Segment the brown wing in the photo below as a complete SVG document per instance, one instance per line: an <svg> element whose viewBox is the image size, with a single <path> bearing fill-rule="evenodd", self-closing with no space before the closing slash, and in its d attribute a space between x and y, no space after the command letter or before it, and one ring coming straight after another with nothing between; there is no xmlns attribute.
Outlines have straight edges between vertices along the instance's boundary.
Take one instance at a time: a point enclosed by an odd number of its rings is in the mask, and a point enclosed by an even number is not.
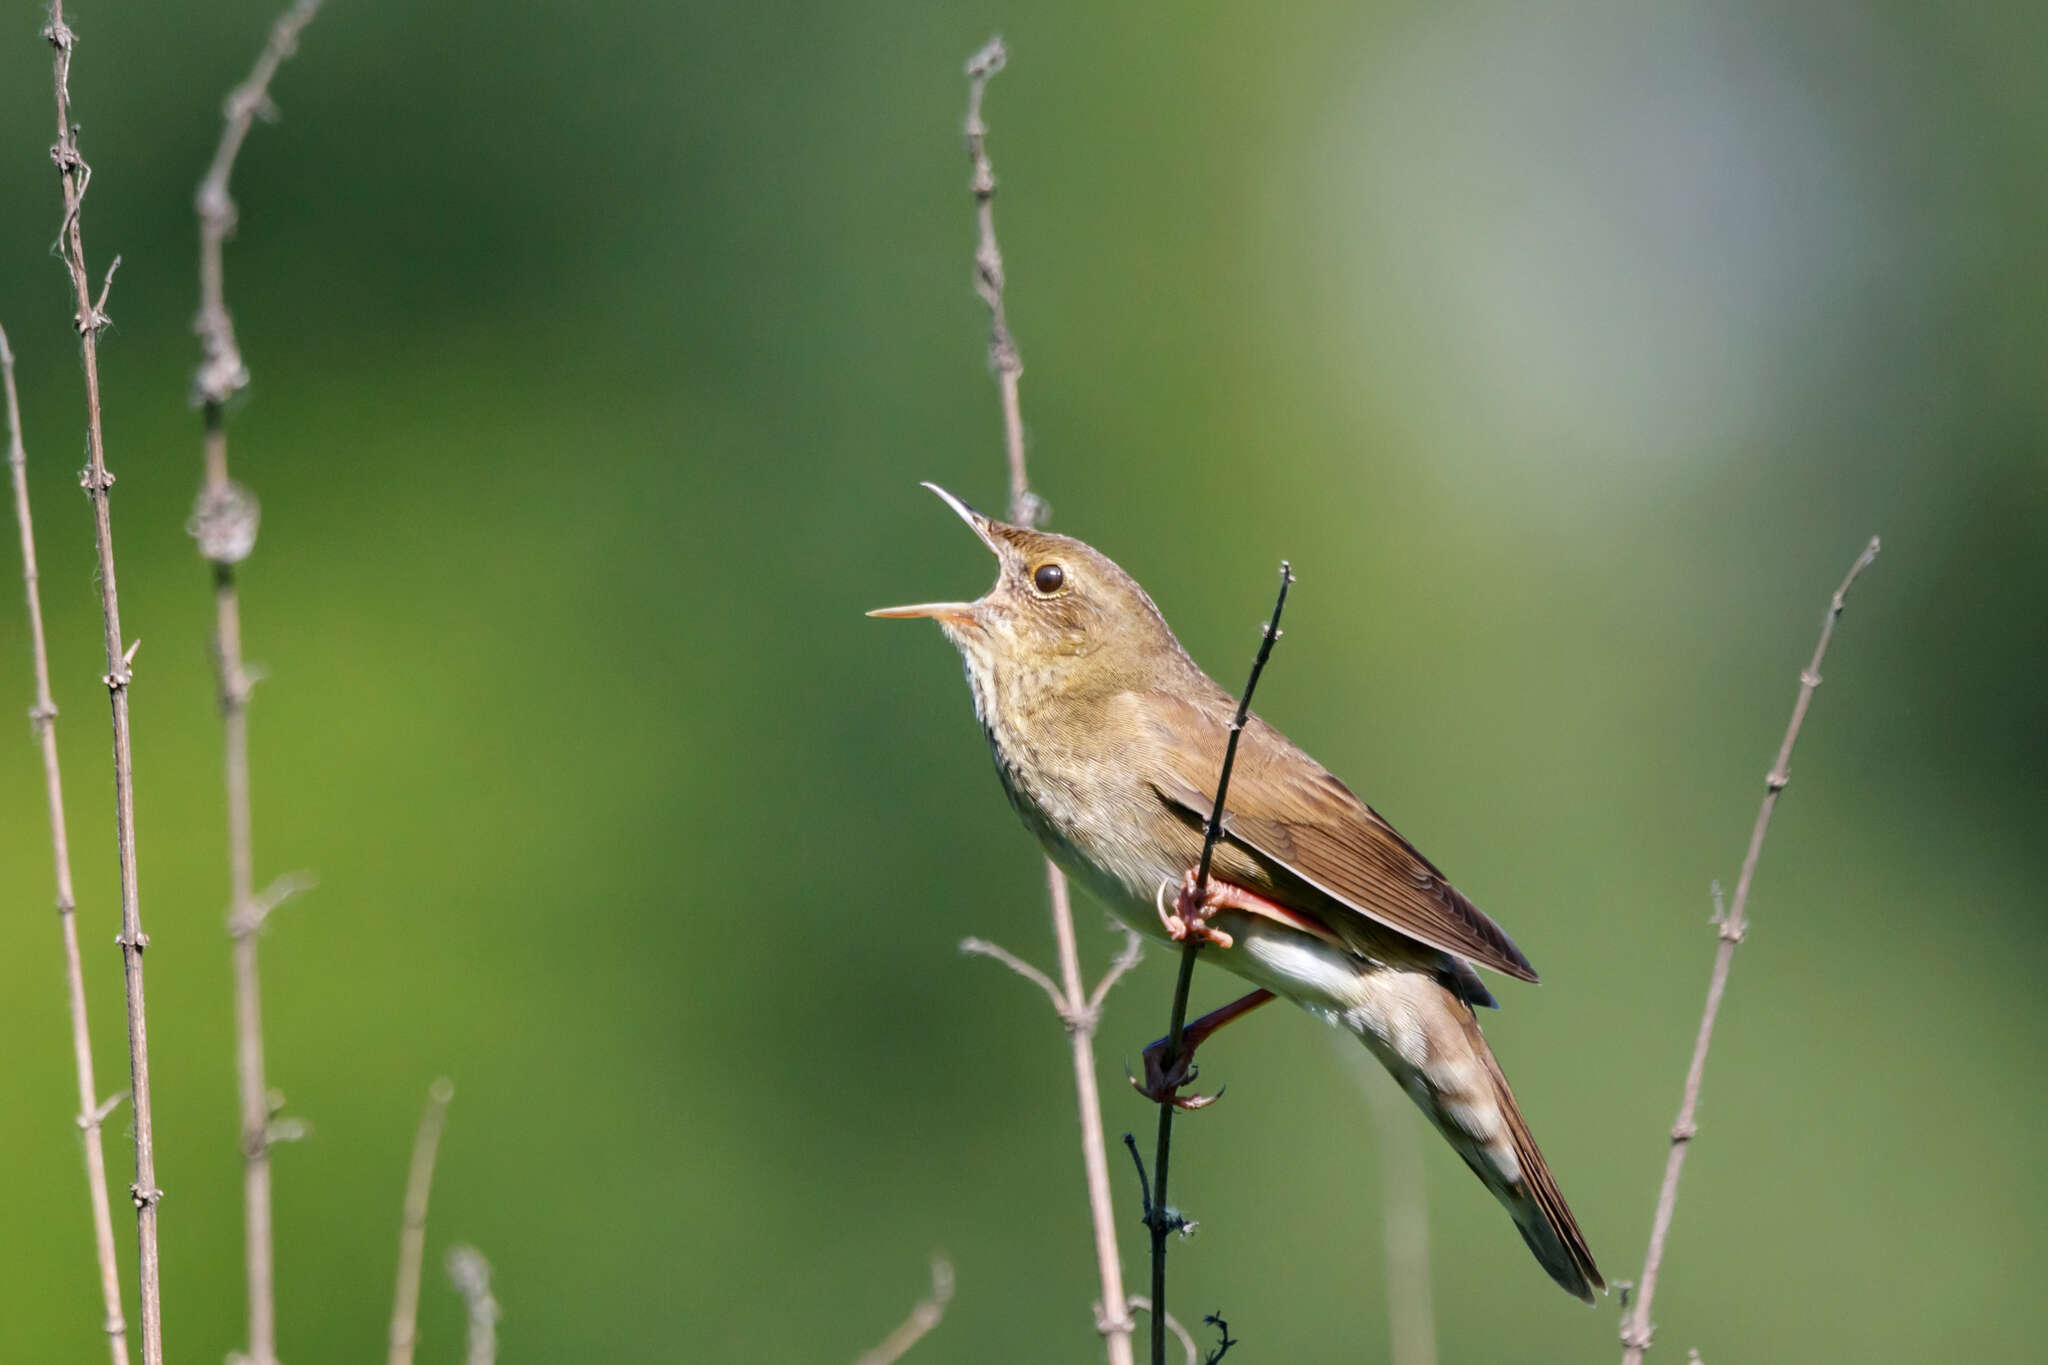
<svg viewBox="0 0 2048 1365"><path fill-rule="evenodd" d="M1524 981L1536 982L1537 974L1506 933L1461 893L1397 831L1337 779L1256 716L1243 735L1225 804L1224 841L1276 866L1343 908L1427 945ZM1208 709L1153 692L1145 698L1148 713L1161 706L1175 713L1169 729L1181 742L1158 746L1153 780L1154 790L1186 819L1205 823L1211 808L1228 726ZM1309 904L1298 908L1327 916L1330 906ZM1274 899L1288 901L1285 886Z"/></svg>

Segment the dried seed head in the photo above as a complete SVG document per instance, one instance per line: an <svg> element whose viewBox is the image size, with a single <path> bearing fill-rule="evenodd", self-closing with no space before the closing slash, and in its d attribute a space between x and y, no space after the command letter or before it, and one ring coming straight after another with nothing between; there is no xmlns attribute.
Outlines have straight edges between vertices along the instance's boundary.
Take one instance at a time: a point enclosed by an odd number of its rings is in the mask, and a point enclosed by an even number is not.
<svg viewBox="0 0 2048 1365"><path fill-rule="evenodd" d="M197 540L203 557L214 564L231 565L247 559L255 546L260 516L260 505L254 494L244 486L231 480L220 486L211 485L201 490L185 529Z"/></svg>

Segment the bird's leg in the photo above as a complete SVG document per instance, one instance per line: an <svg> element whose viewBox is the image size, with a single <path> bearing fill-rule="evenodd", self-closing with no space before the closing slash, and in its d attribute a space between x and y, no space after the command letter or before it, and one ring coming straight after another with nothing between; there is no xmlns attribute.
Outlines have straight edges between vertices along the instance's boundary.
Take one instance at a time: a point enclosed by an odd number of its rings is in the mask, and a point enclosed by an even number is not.
<svg viewBox="0 0 2048 1365"><path fill-rule="evenodd" d="M1239 910L1327 937L1328 931L1270 900L1212 875L1203 885L1199 900L1196 893L1197 870L1191 868L1184 876L1170 910L1165 899L1167 883L1162 881L1155 895L1155 905L1168 936L1177 943L1193 937L1227 950L1235 945L1233 936L1212 926L1208 921L1217 910Z"/></svg>
<svg viewBox="0 0 2048 1365"><path fill-rule="evenodd" d="M1260 988L1185 1025L1179 1054L1169 1067L1167 1057L1170 1039L1162 1038L1147 1047L1144 1053L1145 1081L1130 1078L1135 1089L1155 1102L1171 1101L1178 1108L1192 1110L1212 1104L1217 1096L1180 1096L1178 1089L1192 1082L1196 1074L1191 1062L1199 1045L1227 1024L1275 998L1273 992Z"/></svg>
<svg viewBox="0 0 2048 1365"><path fill-rule="evenodd" d="M1237 908L1229 893L1238 890L1215 878L1208 879L1198 901L1196 893L1197 871L1191 868L1185 875L1169 910L1165 899L1168 883L1163 880L1155 893L1155 905L1168 936L1177 943L1193 938L1227 950L1234 945L1234 937L1208 924L1208 917L1218 909Z"/></svg>
<svg viewBox="0 0 2048 1365"><path fill-rule="evenodd" d="M1234 936L1208 925L1208 917L1220 909L1237 910L1310 935L1339 948L1343 943L1327 925L1304 913L1282 905L1252 891L1212 876L1205 886L1201 902L1197 906L1193 891L1196 874L1192 869L1185 876L1171 908L1166 903L1167 882L1162 882L1155 893L1155 904L1162 924L1170 938L1179 943L1194 935L1225 950L1234 946Z"/></svg>

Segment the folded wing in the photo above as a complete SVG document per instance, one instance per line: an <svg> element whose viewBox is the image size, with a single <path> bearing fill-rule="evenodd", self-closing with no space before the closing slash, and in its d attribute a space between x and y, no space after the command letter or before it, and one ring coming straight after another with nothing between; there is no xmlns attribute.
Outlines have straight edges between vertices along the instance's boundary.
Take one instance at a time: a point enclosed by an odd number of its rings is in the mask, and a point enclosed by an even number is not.
<svg viewBox="0 0 2048 1365"><path fill-rule="evenodd" d="M1256 716L1244 731L1225 803L1223 841L1272 866L1332 903L1291 906L1330 919L1332 909L1362 916L1421 943L1524 981L1536 982L1537 974L1506 933L1459 891L1397 831L1336 778ZM1168 730L1180 741L1157 746L1152 786L1183 819L1202 824L1210 813L1229 722L1207 707L1154 693L1146 695L1146 708L1157 716L1161 707L1178 711ZM1283 878L1260 890L1285 904L1293 898Z"/></svg>

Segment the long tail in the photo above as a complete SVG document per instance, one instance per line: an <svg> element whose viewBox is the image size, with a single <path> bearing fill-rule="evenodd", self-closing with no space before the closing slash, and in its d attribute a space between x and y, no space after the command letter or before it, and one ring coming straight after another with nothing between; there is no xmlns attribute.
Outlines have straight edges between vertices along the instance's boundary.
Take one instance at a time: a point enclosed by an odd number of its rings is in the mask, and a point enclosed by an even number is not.
<svg viewBox="0 0 2048 1365"><path fill-rule="evenodd" d="M1434 981L1410 975L1403 981L1406 1009L1376 1020L1361 1019L1360 1035L1479 1178L1509 1212L1529 1249L1559 1286L1590 1305L1606 1286L1577 1222L1557 1186L1469 1006Z"/></svg>

